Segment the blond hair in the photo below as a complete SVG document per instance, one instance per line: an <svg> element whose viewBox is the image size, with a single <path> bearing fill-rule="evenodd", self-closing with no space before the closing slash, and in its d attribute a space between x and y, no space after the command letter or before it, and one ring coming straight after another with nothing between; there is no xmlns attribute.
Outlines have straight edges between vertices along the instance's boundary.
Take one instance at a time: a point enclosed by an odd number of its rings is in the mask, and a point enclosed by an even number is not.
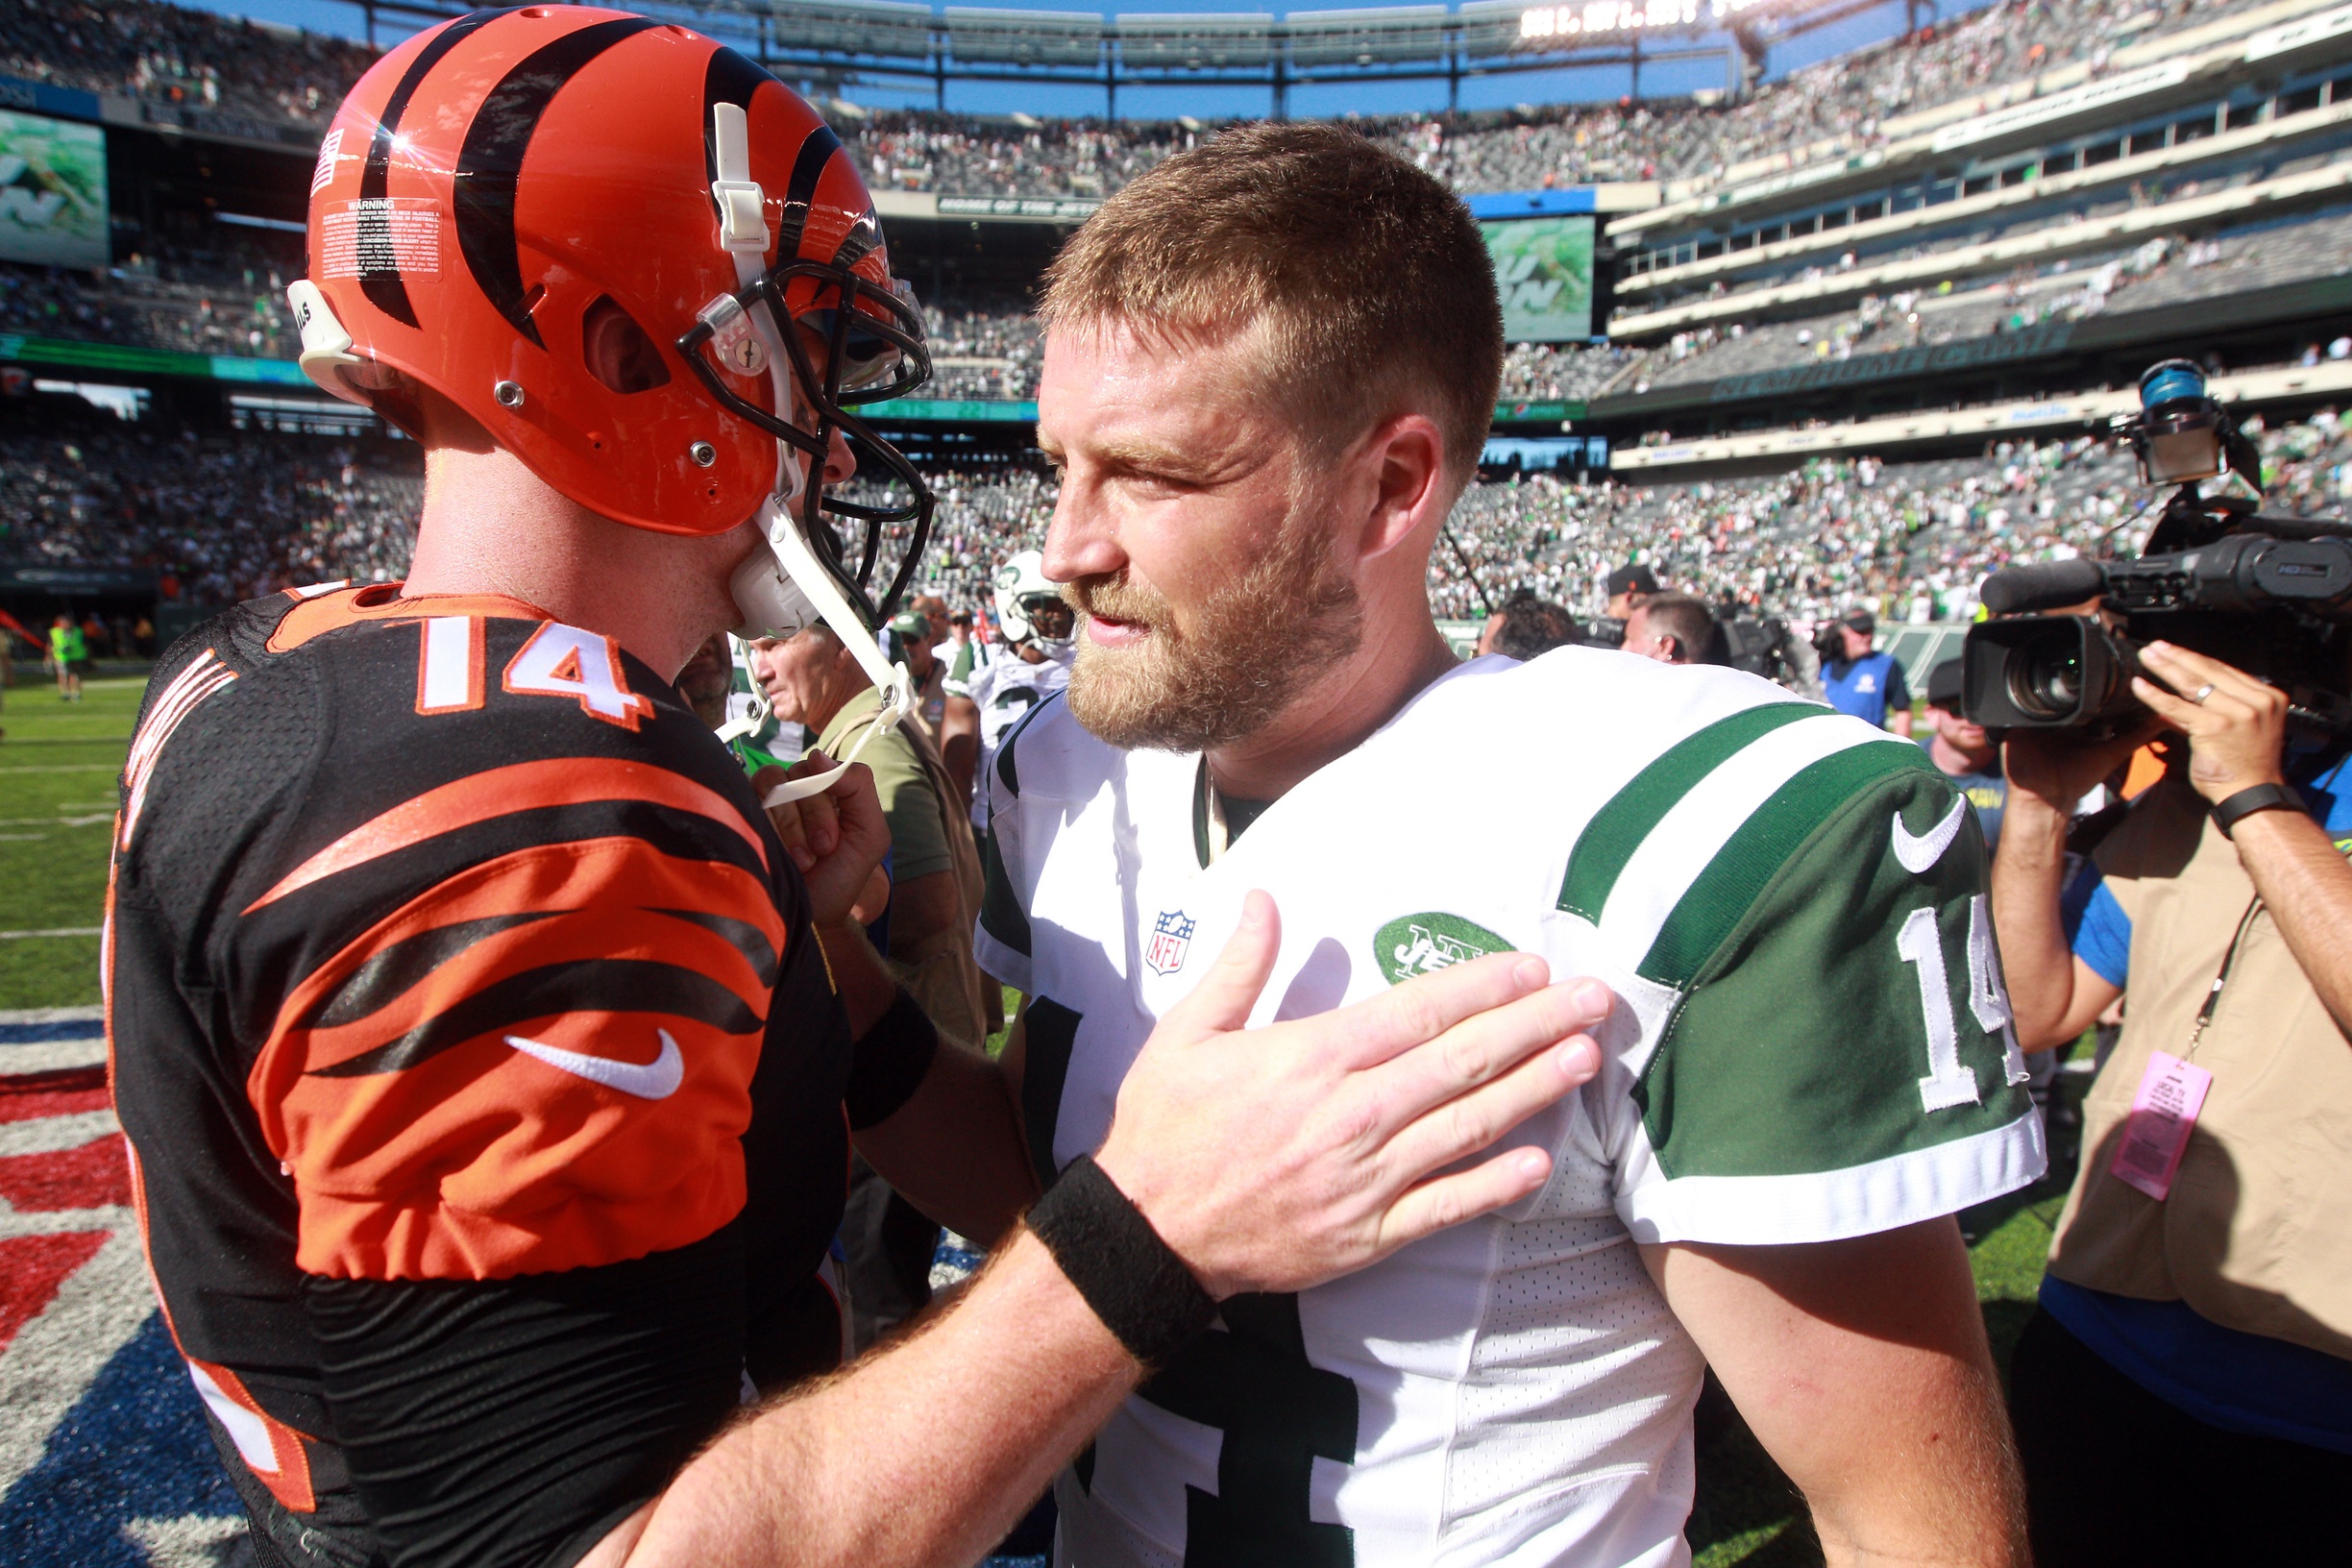
<svg viewBox="0 0 2352 1568"><path fill-rule="evenodd" d="M1113 197L1080 229L1048 268L1039 314L1051 329L1115 324L1163 343L1219 343L1253 328L1263 333L1261 391L1289 408L1305 436L1327 453L1338 452L1384 420L1415 408L1429 413L1443 431L1449 477L1458 487L1472 476L1491 426L1503 357L1502 316L1492 268L1477 225L1459 200L1431 176L1342 125L1264 123L1235 129L1156 166Z"/></svg>

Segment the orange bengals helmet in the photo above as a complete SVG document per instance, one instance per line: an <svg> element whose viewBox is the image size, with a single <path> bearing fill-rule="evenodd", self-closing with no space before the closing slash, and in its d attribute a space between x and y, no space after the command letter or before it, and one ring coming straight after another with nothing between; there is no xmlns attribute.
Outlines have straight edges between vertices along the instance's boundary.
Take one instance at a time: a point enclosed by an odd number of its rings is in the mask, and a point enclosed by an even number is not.
<svg viewBox="0 0 2352 1568"><path fill-rule="evenodd" d="M447 397L551 486L600 515L639 527L685 535L715 535L758 514L772 550L756 551L734 583L747 635L788 634L821 615L857 649L904 590L927 535L932 498L911 465L850 409L907 392L930 373L920 315L892 272L870 197L849 156L809 105L749 60L684 27L612 11L552 4L476 12L423 32L385 55L355 86L323 141L310 190L308 276L289 288L306 371L324 389L416 429L411 380ZM838 429L912 496L901 507L826 500L820 476ZM883 528L913 526L897 576L878 604L866 596ZM868 525L859 561L851 567L826 512Z"/></svg>

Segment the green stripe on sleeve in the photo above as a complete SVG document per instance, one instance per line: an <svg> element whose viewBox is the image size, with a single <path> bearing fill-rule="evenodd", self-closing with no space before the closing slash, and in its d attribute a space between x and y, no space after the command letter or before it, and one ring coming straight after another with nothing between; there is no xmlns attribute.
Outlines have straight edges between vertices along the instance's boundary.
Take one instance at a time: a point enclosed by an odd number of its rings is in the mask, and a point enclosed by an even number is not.
<svg viewBox="0 0 2352 1568"><path fill-rule="evenodd" d="M1695 732L1661 754L1606 802L1586 825L1572 851L1556 907L1597 923L1613 887L1639 845L1680 798L1732 755L1766 734L1802 719L1828 715L1832 710L1811 702L1773 702L1741 711Z"/></svg>
<svg viewBox="0 0 2352 1568"><path fill-rule="evenodd" d="M1843 749L1801 771L1754 811L1687 888L1669 916L1637 970L1645 978L1678 989L1685 989L1710 955L1727 938L1780 868L1849 797L1876 779L1907 771L1933 768L1924 751L1912 742L1891 739Z"/></svg>

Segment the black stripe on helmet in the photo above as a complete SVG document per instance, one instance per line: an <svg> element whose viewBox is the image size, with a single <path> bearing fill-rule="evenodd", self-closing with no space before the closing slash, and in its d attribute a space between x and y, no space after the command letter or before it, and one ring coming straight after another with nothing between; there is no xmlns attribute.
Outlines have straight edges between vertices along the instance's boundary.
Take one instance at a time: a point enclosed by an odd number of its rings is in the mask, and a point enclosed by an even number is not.
<svg viewBox="0 0 2352 1568"><path fill-rule="evenodd" d="M789 263L797 255L811 202L823 170L842 145L836 134L821 122L813 129L796 155L784 202L776 253L780 263Z"/></svg>
<svg viewBox="0 0 2352 1568"><path fill-rule="evenodd" d="M513 68L484 99L467 131L455 176L455 226L460 249L478 286L501 314L534 346L546 346L527 310L514 219L521 164L538 125L555 95L585 66L625 38L662 24L646 17L618 17L585 27L545 45Z"/></svg>
<svg viewBox="0 0 2352 1568"><path fill-rule="evenodd" d="M406 67L381 110L363 167L357 211L356 247L360 285L366 298L380 310L413 329L420 324L400 273L390 237L389 209L386 198L390 157L398 129L424 78L457 45L480 28L518 8L476 12L455 20L432 37Z"/></svg>
<svg viewBox="0 0 2352 1568"><path fill-rule="evenodd" d="M852 268L867 256L881 246L883 238L878 221L872 212L861 216L845 235L832 258L832 264L845 269Z"/></svg>
<svg viewBox="0 0 2352 1568"><path fill-rule="evenodd" d="M769 71L732 49L716 48L706 65L701 122L704 142L706 180L716 181L717 171L712 109L721 103L731 103L743 109L748 114L752 99L761 86L776 80Z"/></svg>

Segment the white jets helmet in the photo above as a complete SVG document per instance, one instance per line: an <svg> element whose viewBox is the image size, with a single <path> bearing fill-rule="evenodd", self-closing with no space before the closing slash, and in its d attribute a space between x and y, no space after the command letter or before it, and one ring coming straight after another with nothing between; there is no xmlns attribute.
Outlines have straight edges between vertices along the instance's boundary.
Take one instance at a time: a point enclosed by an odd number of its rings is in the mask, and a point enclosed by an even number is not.
<svg viewBox="0 0 2352 1568"><path fill-rule="evenodd" d="M1033 642L1049 654L1062 655L1071 650L1075 616L1056 585L1042 574L1042 552L1028 550L1013 556L999 569L994 579L993 601L997 620L1010 643ZM1039 625L1041 619L1048 627L1059 627L1059 635L1047 635Z"/></svg>

